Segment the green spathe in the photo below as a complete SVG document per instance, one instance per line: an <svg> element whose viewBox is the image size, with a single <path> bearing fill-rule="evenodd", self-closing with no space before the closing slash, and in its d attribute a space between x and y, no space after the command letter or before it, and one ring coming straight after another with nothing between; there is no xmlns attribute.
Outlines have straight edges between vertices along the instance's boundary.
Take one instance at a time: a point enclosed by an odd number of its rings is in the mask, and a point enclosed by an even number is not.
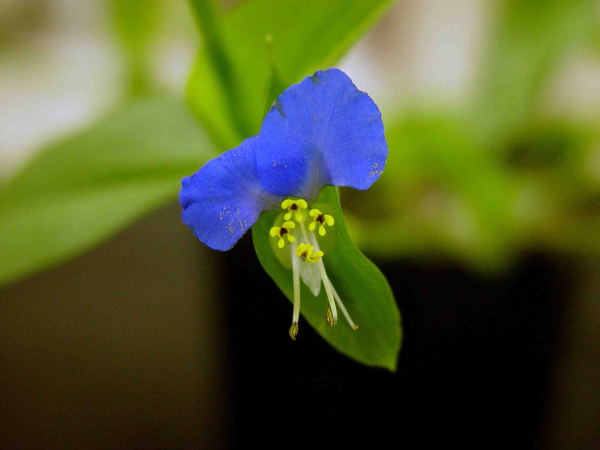
<svg viewBox="0 0 600 450"><path fill-rule="evenodd" d="M400 323L400 314L387 280L375 265L358 250L351 240L346 230L336 189L332 187L325 187L317 201L308 207L316 208L333 216L335 220L335 226L329 229L326 236L318 238L320 247L325 253L323 260L329 277L359 329L355 331L347 324L341 315L335 327L329 328L325 319L326 308L328 304L325 289L322 289L318 297L314 297L306 285L301 282L301 312L304 319L300 319L299 328L299 336L307 321L337 350L365 364L384 367L395 371L402 335ZM291 302L293 298L293 283L291 267L284 266L274 250L269 231L280 215L278 212L263 213L252 229L255 250L262 265ZM286 245L282 252L289 251Z"/></svg>

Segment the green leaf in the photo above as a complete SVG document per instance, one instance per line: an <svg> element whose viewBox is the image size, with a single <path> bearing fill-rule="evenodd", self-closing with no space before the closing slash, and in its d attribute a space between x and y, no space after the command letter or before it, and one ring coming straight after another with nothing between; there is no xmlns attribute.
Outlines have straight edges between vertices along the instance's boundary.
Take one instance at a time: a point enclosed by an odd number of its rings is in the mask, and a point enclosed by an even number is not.
<svg viewBox="0 0 600 450"><path fill-rule="evenodd" d="M182 176L192 173L215 154L198 128L195 119L178 100L167 98L143 99L120 108L88 129L60 143L50 146L33 159L16 177L0 190L0 285L62 261L89 248L139 217L167 202L176 200Z"/></svg>
<svg viewBox="0 0 600 450"><path fill-rule="evenodd" d="M237 134L243 136L250 135L249 125L236 95L240 88L241 81L237 78L231 52L226 46L220 25L222 13L216 0L190 0L193 9L204 41L204 46L196 64L197 80L200 85L193 92L202 96L191 102L209 135L222 149L228 149L238 144ZM188 98L190 93L188 89Z"/></svg>
<svg viewBox="0 0 600 450"><path fill-rule="evenodd" d="M393 2L392 0L363 0L359 2L310 0L283 2L279 0L256 0L244 3L231 14L217 23L211 23L205 35L210 35L212 40L201 49L189 82L187 95L194 112L201 120L212 137L225 149L234 147L243 139L258 132L263 116L265 101L271 78L271 67L268 48L264 39L270 34L273 41L273 55L279 66L283 78L293 83L319 69L325 69L333 65L366 30L375 23ZM201 25L205 23L203 8L195 7ZM243 118L243 125L233 120L233 114ZM206 2L201 0L193 0L194 5ZM218 54L212 49L216 46L220 49ZM227 69L224 77L224 63Z"/></svg>
<svg viewBox="0 0 600 450"><path fill-rule="evenodd" d="M337 350L365 364L384 367L394 371L401 343L400 314L396 305L393 294L385 278L375 265L360 252L352 242L346 231L337 193L335 187L326 187L316 203L311 206L335 217L335 225L328 229L327 235L319 238L319 244L325 255L323 259L328 275L354 321L360 328L356 331L352 330L340 312L337 326L330 329L326 324L324 317L325 309L328 304L325 289L321 289L319 297L315 298L307 287L301 281L301 312L304 318ZM278 212L263 213L252 229L255 250L262 265L286 296L293 302L293 285L291 268L282 263L289 254L289 244L282 250L278 250L269 234L270 227L282 222ZM303 324L301 319L299 339L301 338Z"/></svg>

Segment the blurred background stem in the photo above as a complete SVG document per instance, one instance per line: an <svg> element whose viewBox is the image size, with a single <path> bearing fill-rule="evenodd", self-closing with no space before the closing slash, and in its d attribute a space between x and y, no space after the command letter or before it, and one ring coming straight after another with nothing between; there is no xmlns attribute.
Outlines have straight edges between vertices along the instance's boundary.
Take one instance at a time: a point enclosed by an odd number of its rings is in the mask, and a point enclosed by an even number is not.
<svg viewBox="0 0 600 450"><path fill-rule="evenodd" d="M159 23L162 0L110 0L110 10L114 30L121 45L122 54L126 64L127 76L127 96L132 97L143 96L153 91L151 72L151 62L153 55L154 41Z"/></svg>

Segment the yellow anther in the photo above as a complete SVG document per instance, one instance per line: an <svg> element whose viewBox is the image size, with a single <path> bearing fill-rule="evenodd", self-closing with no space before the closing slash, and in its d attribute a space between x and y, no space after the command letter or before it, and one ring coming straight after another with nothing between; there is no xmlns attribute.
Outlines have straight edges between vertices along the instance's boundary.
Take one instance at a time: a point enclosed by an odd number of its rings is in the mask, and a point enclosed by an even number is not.
<svg viewBox="0 0 600 450"><path fill-rule="evenodd" d="M324 256L324 253L321 251L314 252L314 247L304 243L302 243L297 246L296 251L297 256L308 262L313 263L317 262L320 258Z"/></svg>
<svg viewBox="0 0 600 450"><path fill-rule="evenodd" d="M270 230L270 237L279 237L278 244L278 248L283 248L285 244L284 238L282 237L286 236L289 242L291 243L295 242L295 237L290 233L291 229L295 228L295 223L291 221L287 221L283 223L282 227L272 227Z"/></svg>
<svg viewBox="0 0 600 450"><path fill-rule="evenodd" d="M331 215L323 214L320 210L316 209L312 209L309 214L314 220L309 226L309 231L314 231L318 223L319 225L319 233L321 236L325 236L326 232L325 228L325 224L331 227L335 223L334 219Z"/></svg>
<svg viewBox="0 0 600 450"><path fill-rule="evenodd" d="M296 340L296 339L298 332L298 324L297 322L293 322L289 330L289 335L292 340Z"/></svg>
<svg viewBox="0 0 600 450"><path fill-rule="evenodd" d="M284 215L284 219L287 221L291 219L293 214L297 222L302 222L303 218L302 214L300 212L301 209L307 209L308 206L306 201L302 199L293 200L291 199L285 199L281 205L282 209L286 209L289 211Z"/></svg>

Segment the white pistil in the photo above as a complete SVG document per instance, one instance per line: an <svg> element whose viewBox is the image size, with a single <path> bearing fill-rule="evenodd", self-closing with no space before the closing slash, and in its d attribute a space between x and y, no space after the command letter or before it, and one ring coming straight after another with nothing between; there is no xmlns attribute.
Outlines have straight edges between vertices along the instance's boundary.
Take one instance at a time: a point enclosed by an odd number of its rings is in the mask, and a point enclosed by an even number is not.
<svg viewBox="0 0 600 450"><path fill-rule="evenodd" d="M292 323L298 323L299 319L300 309L300 289L299 258L296 257L297 240L291 244L291 254L293 273L293 286L294 292L293 315Z"/></svg>
<svg viewBox="0 0 600 450"><path fill-rule="evenodd" d="M319 259L316 263L320 272L323 283L325 287L326 292L332 313L333 317L333 325L337 324L337 310L331 284L326 273L324 265L322 259ZM315 251L320 251L319 247L313 232L310 232L313 239L309 239L303 222L300 222L302 234L306 243L310 243L315 249Z"/></svg>

